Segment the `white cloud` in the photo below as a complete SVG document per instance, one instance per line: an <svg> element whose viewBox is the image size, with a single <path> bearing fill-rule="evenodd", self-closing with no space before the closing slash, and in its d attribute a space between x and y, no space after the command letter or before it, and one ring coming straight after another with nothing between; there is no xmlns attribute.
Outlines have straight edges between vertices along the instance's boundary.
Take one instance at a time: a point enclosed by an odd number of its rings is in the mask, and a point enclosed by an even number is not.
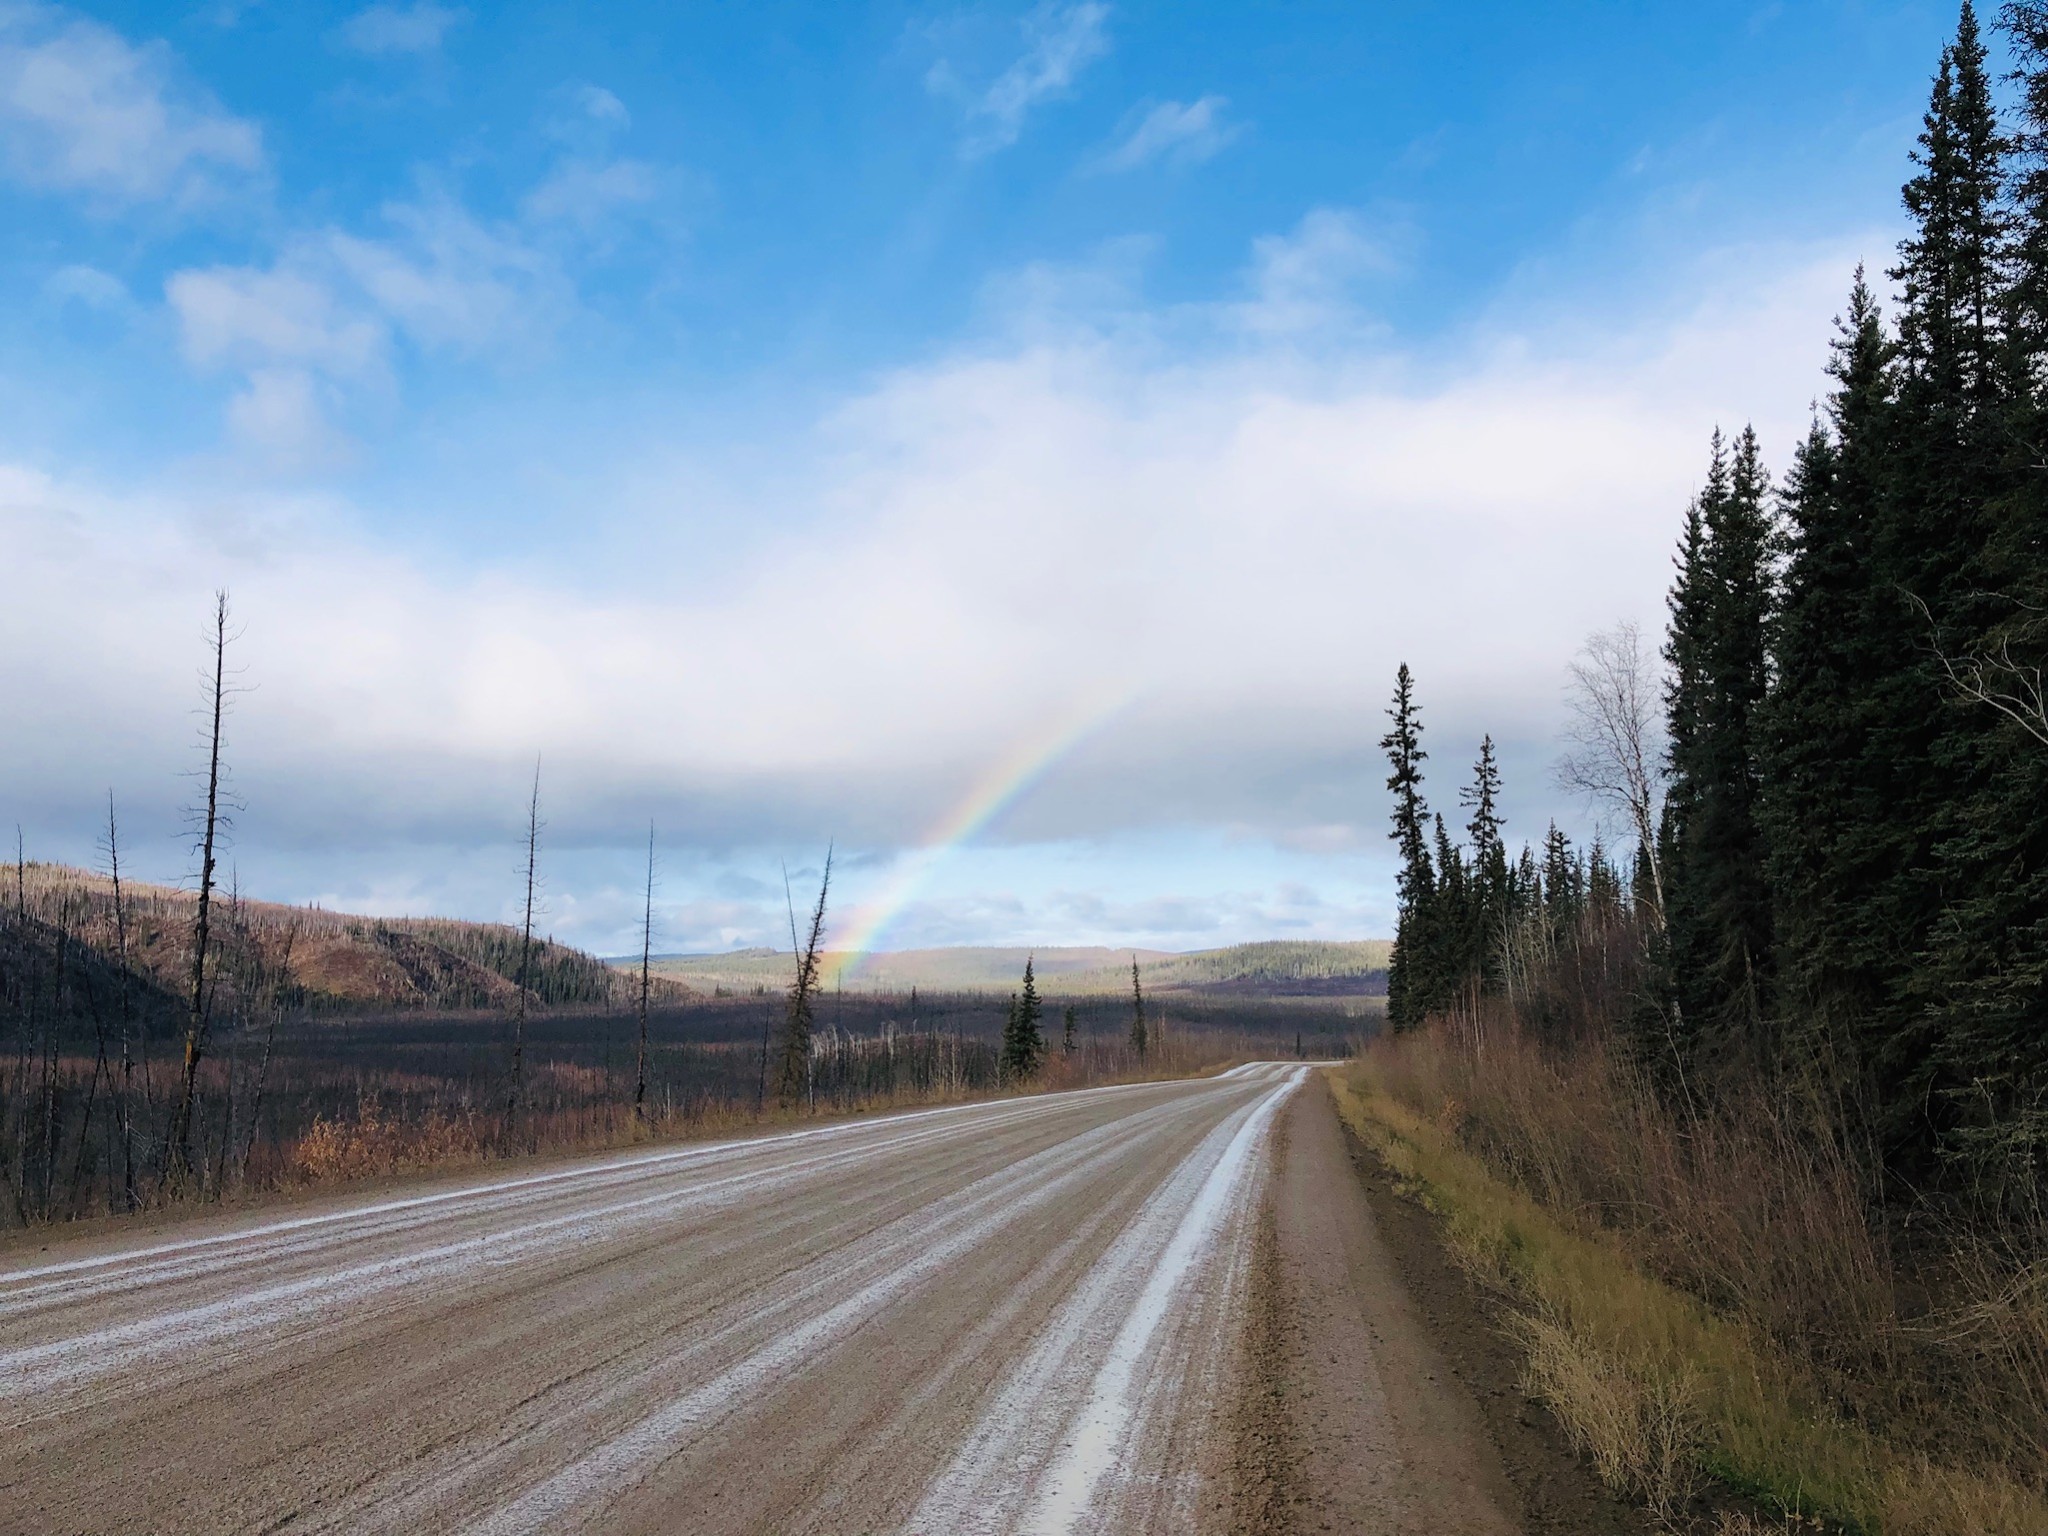
<svg viewBox="0 0 2048 1536"><path fill-rule="evenodd" d="M550 136L585 151L602 145L631 125L631 114L621 99L609 89L586 82L572 82L551 93L551 106L542 119L542 129Z"/></svg>
<svg viewBox="0 0 2048 1536"><path fill-rule="evenodd" d="M335 39L344 49L371 56L432 53L441 47L449 30L468 16L466 11L425 1L407 6L378 3L352 16L336 30Z"/></svg>
<svg viewBox="0 0 2048 1536"><path fill-rule="evenodd" d="M940 58L926 74L927 90L960 101L968 125L961 152L971 159L1008 147L1019 139L1027 117L1040 103L1065 93L1084 68L1109 51L1106 27L1110 7L1095 0L1063 4L1048 0L1025 15L1018 24L1024 44L1023 52L984 86L969 87L951 58Z"/></svg>
<svg viewBox="0 0 2048 1536"><path fill-rule="evenodd" d="M667 179L659 168L643 160L618 156L611 151L616 138L631 126L631 113L611 90L579 81L556 90L540 126L564 150L545 176L520 200L521 216L534 225L563 227L585 237L601 236L617 225L623 215L648 209L661 198Z"/></svg>
<svg viewBox="0 0 2048 1536"><path fill-rule="evenodd" d="M221 266L175 272L164 289L188 360L199 369L244 373L247 384L230 409L230 426L277 467L306 466L332 458L336 439L320 419L324 407L341 398L336 387L384 386L395 375L400 341L420 350L487 356L543 343L573 300L556 265L513 230L486 226L447 196L430 191L416 201L386 205L381 214L390 234L375 239L332 228L300 237L270 266Z"/></svg>
<svg viewBox="0 0 2048 1536"><path fill-rule="evenodd" d="M245 384L228 403L228 425L236 439L256 450L268 466L292 473L330 466L347 458L346 446L327 422L320 398L320 380L307 368L261 367L250 370Z"/></svg>
<svg viewBox="0 0 2048 1536"><path fill-rule="evenodd" d="M653 203L659 194L659 179L653 166L631 158L608 161L572 159L560 162L521 202L521 212L530 220L548 223L566 223L587 231L599 229L621 212Z"/></svg>
<svg viewBox="0 0 2048 1536"><path fill-rule="evenodd" d="M1237 311L1241 323L1250 331L1273 337L1302 334L1359 318L1354 308L1355 286L1365 277L1393 272L1398 265L1386 241L1375 236L1357 214L1343 209L1318 208L1310 212L1288 234L1261 236L1254 243L1250 283L1253 297Z"/></svg>
<svg viewBox="0 0 2048 1536"><path fill-rule="evenodd" d="M45 294L60 303L75 302L91 309L112 311L126 309L132 302L127 287L118 277L89 265L73 264L60 268L46 279L43 286Z"/></svg>
<svg viewBox="0 0 2048 1536"><path fill-rule="evenodd" d="M0 8L0 153L13 177L35 188L83 193L109 203L200 200L247 181L265 167L261 136L255 125L226 112L204 91L184 80L169 49L161 43L134 44L103 25L53 8Z"/></svg>
<svg viewBox="0 0 2048 1536"><path fill-rule="evenodd" d="M419 344L476 353L501 345L538 339L551 330L565 298L563 281L550 262L513 229L485 225L446 195L431 194L419 201L386 205L382 216L397 232L388 239L369 239L332 231L320 242L325 254L373 306Z"/></svg>
<svg viewBox="0 0 2048 1536"><path fill-rule="evenodd" d="M1194 164L1209 159L1238 135L1238 126L1220 120L1226 102L1222 96L1209 95L1187 104L1173 101L1158 103L1137 120L1111 147L1095 159L1092 168L1112 172L1133 170L1161 160L1179 164Z"/></svg>
<svg viewBox="0 0 2048 1536"><path fill-rule="evenodd" d="M699 474L636 508L630 559L609 573L458 569L414 560L358 533L347 507L237 495L223 516L218 489L110 495L81 479L0 471L0 564L16 574L0 637L26 683L9 700L13 727L51 750L0 765L0 789L37 824L106 776L180 764L195 616L214 584L230 584L249 634L242 657L262 686L236 720L237 768L277 839L301 847L475 843L504 829L478 820L480 784L512 806L535 751L548 763L551 816L565 839L629 841L651 810L680 847L839 836L856 849L899 846L995 763L1072 714L1077 695L1119 692L1131 699L996 829L1001 837L1080 842L1141 826L1222 827L1293 850L1290 879L1344 868L1378 843L1380 711L1397 661L1415 665L1443 802L1485 728L1503 748L1519 805L1541 804L1563 666L1587 632L1625 614L1655 624L1681 507L1697 483L1708 430L1754 417L1779 464L1801 430L1854 248L1751 253L1727 269L1673 272L1667 303L1621 314L1595 304L1543 328L1492 326L1423 357L1373 342L1334 359L1263 342L1232 305L1214 305L1207 340L1163 346L1164 327L1090 327L965 350L877 381L807 431L766 446L798 488L752 493L760 541L674 583ZM303 438L329 358L357 356L319 304L231 284L212 294L195 355L240 360L251 346L306 361L249 368L248 430ZM1250 273L1291 269L1293 256L1266 246ZM274 297L276 315L236 307Z"/></svg>
<svg viewBox="0 0 2048 1536"><path fill-rule="evenodd" d="M202 367L255 367L284 362L344 377L357 377L382 368L386 332L378 321L346 306L327 282L296 264L273 269L227 266L180 271L167 280L166 297L178 319L187 359Z"/></svg>

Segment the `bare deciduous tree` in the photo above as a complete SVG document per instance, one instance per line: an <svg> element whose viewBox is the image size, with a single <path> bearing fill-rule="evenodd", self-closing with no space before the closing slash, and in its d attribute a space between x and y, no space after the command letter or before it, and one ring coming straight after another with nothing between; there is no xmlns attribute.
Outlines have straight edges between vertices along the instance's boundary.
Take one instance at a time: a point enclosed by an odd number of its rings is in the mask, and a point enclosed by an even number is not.
<svg viewBox="0 0 2048 1536"><path fill-rule="evenodd" d="M1663 779L1661 729L1656 667L1635 623L1626 620L1590 636L1568 669L1566 738L1569 748L1554 770L1559 785L1598 804L1629 826L1645 854L1651 879L1654 920L1662 924L1664 893L1655 833Z"/></svg>
<svg viewBox="0 0 2048 1536"><path fill-rule="evenodd" d="M2044 669L2014 657L2012 633L2004 634L1988 649L1952 657L1939 645L1938 630L1928 606L1915 595L1907 593L1936 638L1931 642L1934 654L1955 694L1963 701L1992 708L2013 721L2038 742L2048 747L2048 687L2044 687ZM2041 616L2021 624L2018 636L2024 643L2042 626ZM2027 604L2017 604L2023 612L2040 616L2044 611Z"/></svg>
<svg viewBox="0 0 2048 1536"><path fill-rule="evenodd" d="M198 1070L205 1050L210 999L208 970L212 892L215 879L217 835L222 825L221 765L222 725L227 695L225 657L230 638L228 628L229 608L227 591L217 591L210 641L213 661L206 737L207 757L205 800L198 816L200 866L198 896L194 920L184 1062L179 1099L169 1138L167 1175L180 1180L190 1173L190 1137Z"/></svg>

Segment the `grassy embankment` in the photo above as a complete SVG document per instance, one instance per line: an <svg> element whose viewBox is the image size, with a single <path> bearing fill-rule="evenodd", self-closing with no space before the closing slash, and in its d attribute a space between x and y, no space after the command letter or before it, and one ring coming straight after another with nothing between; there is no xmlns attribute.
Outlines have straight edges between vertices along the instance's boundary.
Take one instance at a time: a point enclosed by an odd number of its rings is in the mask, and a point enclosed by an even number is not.
<svg viewBox="0 0 2048 1536"><path fill-rule="evenodd" d="M1559 1064L1515 1038L1488 1040L1479 1051L1433 1030L1378 1043L1361 1061L1328 1074L1345 1121L1435 1213L1455 1258L1506 1299L1505 1319L1527 1352L1527 1388L1546 1401L1607 1482L1640 1500L1670 1529L1702 1523L1698 1491L1713 1479L1781 1512L1782 1528L1843 1530L1885 1536L2037 1536L2048 1529L2042 1432L2048 1420L2048 1274L1974 1244L1950 1242L1908 1274L1871 1228L1849 1166L1767 1114L1676 1126L1597 1059ZM1722 1513L1722 1532L1781 1529Z"/></svg>

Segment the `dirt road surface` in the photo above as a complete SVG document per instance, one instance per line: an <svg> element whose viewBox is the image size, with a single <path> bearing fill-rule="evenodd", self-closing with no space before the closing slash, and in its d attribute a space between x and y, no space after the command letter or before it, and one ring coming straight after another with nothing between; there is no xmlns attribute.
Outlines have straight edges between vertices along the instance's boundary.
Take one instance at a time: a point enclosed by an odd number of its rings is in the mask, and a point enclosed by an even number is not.
<svg viewBox="0 0 2048 1536"><path fill-rule="evenodd" d="M1325 1118L1302 1122L1304 1068L1263 1064L1207 1081L1120 1087L912 1113L735 1142L677 1147L169 1229L154 1240L103 1237L0 1253L0 1530L828 1533L1211 1533L1249 1529L1245 1405L1261 1373L1255 1330L1278 1212L1293 1299L1312 1329L1291 1350L1379 1373L1359 1387L1289 1365L1311 1424L1288 1473L1342 1485L1300 1505L1305 1529L1348 1529L1351 1510L1445 1518L1444 1481L1474 1485L1467 1418L1427 1407L1429 1363L1398 1306L1368 1326L1355 1303L1315 1312L1312 1292L1348 1285L1361 1234L1314 1220L1315 1183L1350 1175L1324 1146L1279 1164L1293 1137L1334 1135ZM1376 1455L1382 1471L1359 1479L1351 1461ZM1514 1528L1482 1510L1480 1532Z"/></svg>

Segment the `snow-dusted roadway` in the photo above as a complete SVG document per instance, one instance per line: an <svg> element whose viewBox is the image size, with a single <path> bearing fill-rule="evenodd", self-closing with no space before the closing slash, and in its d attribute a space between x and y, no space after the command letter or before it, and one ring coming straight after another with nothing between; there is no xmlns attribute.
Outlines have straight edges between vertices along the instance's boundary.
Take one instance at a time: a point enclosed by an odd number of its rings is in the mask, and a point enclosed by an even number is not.
<svg viewBox="0 0 2048 1536"><path fill-rule="evenodd" d="M745 1141L684 1146L244 1220L171 1228L154 1240L75 1242L0 1251L0 1529L107 1531L533 1531L1050 1533L1226 1530L1220 1475L1252 1227L1273 1118L1304 1070L1276 1063L1197 1082L1122 1087L928 1111Z"/></svg>

